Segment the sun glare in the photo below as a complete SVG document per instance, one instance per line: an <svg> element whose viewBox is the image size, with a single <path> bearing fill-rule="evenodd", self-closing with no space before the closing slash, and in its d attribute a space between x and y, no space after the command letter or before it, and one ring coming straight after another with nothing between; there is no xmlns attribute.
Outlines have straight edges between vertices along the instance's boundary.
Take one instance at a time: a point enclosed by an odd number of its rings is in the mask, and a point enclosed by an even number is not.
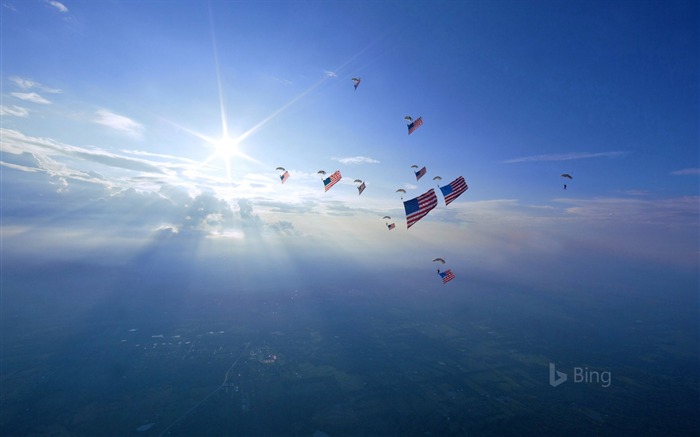
<svg viewBox="0 0 700 437"><path fill-rule="evenodd" d="M216 156L227 161L240 153L237 146L238 142L236 140L229 137L223 137L214 143L215 152Z"/></svg>
<svg viewBox="0 0 700 437"><path fill-rule="evenodd" d="M225 165L226 172L228 179L231 179L231 161L236 156L240 156L241 154L237 146L238 145L238 141L225 135L223 137L211 143L214 147L214 153L212 157L222 160Z"/></svg>
<svg viewBox="0 0 700 437"><path fill-rule="evenodd" d="M213 151L201 164L203 167L210 166L217 168L223 163L227 178L231 181L232 175L232 165L235 160L242 159L261 164L257 159L251 157L242 151L239 147L241 143L241 137L233 138L225 134L220 139L215 139L191 130L183 128L188 132L202 139Z"/></svg>

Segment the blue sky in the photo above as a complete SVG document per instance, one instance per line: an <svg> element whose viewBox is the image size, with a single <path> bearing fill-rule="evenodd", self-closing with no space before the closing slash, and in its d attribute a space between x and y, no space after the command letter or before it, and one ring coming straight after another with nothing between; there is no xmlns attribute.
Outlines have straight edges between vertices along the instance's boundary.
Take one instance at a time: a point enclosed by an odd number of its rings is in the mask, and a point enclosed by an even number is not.
<svg viewBox="0 0 700 437"><path fill-rule="evenodd" d="M696 277L698 262L698 101L698 2L202 2L22 1L2 0L2 239L4 260L89 260L117 265L149 250L171 252L178 247L194 269L225 265L237 273L240 284L253 284L261 270L293 282L325 266L351 275L399 272L418 287L436 285L431 258L442 256L465 283L472 274L555 287L591 272L576 261L587 258L612 277L623 279L631 270L611 271L609 264L647 266ZM447 208L443 203L408 230L398 189L407 189L406 200L436 186L432 178L440 174L443 183L463 175L470 189ZM316 171L342 171L343 180L326 193ZM409 137L403 116L423 117L425 124ZM427 177L415 181L412 165L427 166ZM282 186L276 166L288 168L291 178ZM353 179L366 180L367 190L359 197ZM388 232L382 216L390 215L398 228ZM565 192L561 172L574 175ZM363 78L355 92L351 77Z"/></svg>

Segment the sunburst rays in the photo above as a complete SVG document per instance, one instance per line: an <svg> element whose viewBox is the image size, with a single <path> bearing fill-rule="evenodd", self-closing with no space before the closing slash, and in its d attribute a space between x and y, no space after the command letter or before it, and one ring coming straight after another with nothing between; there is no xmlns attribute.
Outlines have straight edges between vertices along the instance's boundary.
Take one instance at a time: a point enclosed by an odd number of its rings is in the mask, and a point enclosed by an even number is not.
<svg viewBox="0 0 700 437"><path fill-rule="evenodd" d="M219 104L219 112L221 123L221 136L217 138L193 130L167 119L160 117L164 121L201 140L213 149L212 153L200 163L197 170L207 167L211 167L214 161L219 160L223 162L227 180L230 184L234 180L233 162L238 158L266 167L270 166L249 155L242 150L243 142L300 100L334 77L375 43L370 44L351 57L334 70L332 75L325 72L322 78L297 95L254 125L239 135L232 135L229 131L227 115L216 35L211 4L209 4L209 17L214 63Z"/></svg>

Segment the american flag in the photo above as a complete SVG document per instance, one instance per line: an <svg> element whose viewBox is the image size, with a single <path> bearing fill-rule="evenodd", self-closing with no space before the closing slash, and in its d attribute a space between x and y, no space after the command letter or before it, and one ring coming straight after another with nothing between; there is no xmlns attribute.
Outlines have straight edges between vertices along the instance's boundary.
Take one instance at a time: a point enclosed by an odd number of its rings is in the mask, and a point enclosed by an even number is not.
<svg viewBox="0 0 700 437"><path fill-rule="evenodd" d="M364 190L365 190L366 186L365 182L362 182L360 186L357 187L359 192L359 195L361 195Z"/></svg>
<svg viewBox="0 0 700 437"><path fill-rule="evenodd" d="M411 122L408 126L408 134L410 135L412 133L419 127L423 124L422 117L420 117L414 121Z"/></svg>
<svg viewBox="0 0 700 437"><path fill-rule="evenodd" d="M461 176L460 176L449 184L440 188L444 197L446 206L448 205L460 195L468 189L465 179Z"/></svg>
<svg viewBox="0 0 700 437"><path fill-rule="evenodd" d="M438 201L434 190L432 188L425 193L413 199L404 202L404 207L406 212L407 224L407 228L409 228L415 223L429 213L432 209L436 207Z"/></svg>
<svg viewBox="0 0 700 437"><path fill-rule="evenodd" d="M442 281L444 285L445 284L455 278L454 274L450 271L452 270L450 269L447 270L438 274L442 277Z"/></svg>
<svg viewBox="0 0 700 437"><path fill-rule="evenodd" d="M426 174L426 168L424 165L424 167L419 170L420 171L415 172L416 180L420 180L420 178Z"/></svg>
<svg viewBox="0 0 700 437"><path fill-rule="evenodd" d="M323 180L326 192L342 178L342 177L339 171L335 171L331 176Z"/></svg>
<svg viewBox="0 0 700 437"><path fill-rule="evenodd" d="M395 228L395 223L390 223L392 224L387 224L388 229L391 230Z"/></svg>
<svg viewBox="0 0 700 437"><path fill-rule="evenodd" d="M280 176L281 180L281 182L283 185L285 181L289 178L289 174L288 171L285 171L283 175Z"/></svg>

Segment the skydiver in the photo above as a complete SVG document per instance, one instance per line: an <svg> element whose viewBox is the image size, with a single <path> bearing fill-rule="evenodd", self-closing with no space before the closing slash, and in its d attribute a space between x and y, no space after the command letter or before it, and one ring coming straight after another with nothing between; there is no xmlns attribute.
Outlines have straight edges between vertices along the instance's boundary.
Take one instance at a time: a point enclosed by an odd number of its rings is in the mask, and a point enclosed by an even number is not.
<svg viewBox="0 0 700 437"><path fill-rule="evenodd" d="M437 269L437 274L440 274L440 269Z"/></svg>
<svg viewBox="0 0 700 437"><path fill-rule="evenodd" d="M564 184L564 190L567 190L567 184Z"/></svg>

